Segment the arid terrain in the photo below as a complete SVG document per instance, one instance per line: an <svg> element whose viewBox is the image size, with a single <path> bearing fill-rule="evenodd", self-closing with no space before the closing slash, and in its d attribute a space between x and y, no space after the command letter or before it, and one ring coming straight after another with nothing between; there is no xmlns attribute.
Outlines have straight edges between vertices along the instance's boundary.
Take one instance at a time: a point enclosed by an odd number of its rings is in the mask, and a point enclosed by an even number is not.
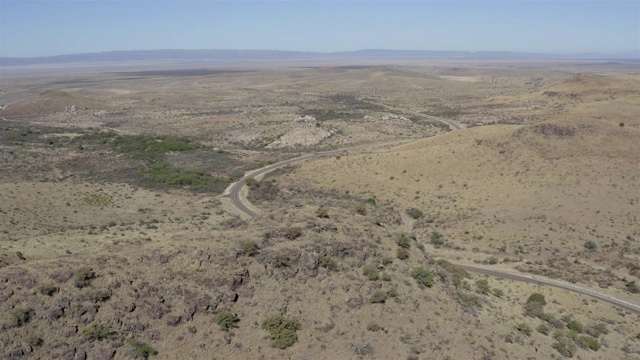
<svg viewBox="0 0 640 360"><path fill-rule="evenodd" d="M559 288L465 271L467 265L560 281L638 306L640 302L640 69L637 62L585 61L414 60L391 64L375 62L163 65L119 67L2 67L0 75L0 356L10 359L557 359L640 359L640 312ZM286 160L321 152L246 181L239 196L256 214L242 212L224 194L247 172Z"/></svg>

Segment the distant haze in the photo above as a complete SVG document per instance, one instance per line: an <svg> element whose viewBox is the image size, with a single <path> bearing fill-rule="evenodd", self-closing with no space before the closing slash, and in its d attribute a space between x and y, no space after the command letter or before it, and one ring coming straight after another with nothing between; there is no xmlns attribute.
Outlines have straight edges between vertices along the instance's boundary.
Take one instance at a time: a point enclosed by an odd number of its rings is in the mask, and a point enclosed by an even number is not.
<svg viewBox="0 0 640 360"><path fill-rule="evenodd" d="M430 51L401 50L384 50L380 49L330 53L252 50L156 50L134 51L119 51L96 53L62 55L46 57L20 58L12 58L8 57L0 58L0 66L56 64L85 63L109 63L142 61L147 62L162 61L181 62L232 61L291 60L338 60L361 59L504 59L599 59L638 60L633 54L546 54L502 52Z"/></svg>
<svg viewBox="0 0 640 360"><path fill-rule="evenodd" d="M569 55L588 54L611 58L638 58L640 53L640 1L482 1L317 1L280 2L268 1L253 2L245 1L57 1L1 0L0 5L0 57L41 57L70 54L166 49L227 49L286 50L288 56L305 56L301 52L342 53L360 49L403 49L436 50L442 52L501 52Z"/></svg>

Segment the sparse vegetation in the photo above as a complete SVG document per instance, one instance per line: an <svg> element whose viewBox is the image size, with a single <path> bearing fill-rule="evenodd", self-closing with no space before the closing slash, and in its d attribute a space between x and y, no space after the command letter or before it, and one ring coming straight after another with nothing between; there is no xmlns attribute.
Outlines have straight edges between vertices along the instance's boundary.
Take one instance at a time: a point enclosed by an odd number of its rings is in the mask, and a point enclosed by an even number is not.
<svg viewBox="0 0 640 360"><path fill-rule="evenodd" d="M74 278L74 283L77 288L82 288L87 286L91 284L92 280L95 279L96 275L94 271L90 268L86 267L80 267L76 272Z"/></svg>
<svg viewBox="0 0 640 360"><path fill-rule="evenodd" d="M127 339L126 343L130 348L131 353L134 358L142 358L146 359L150 356L154 356L158 354L158 351L145 342L142 342L134 338L130 339Z"/></svg>
<svg viewBox="0 0 640 360"><path fill-rule="evenodd" d="M397 258L401 260L405 260L409 258L409 251L405 248L399 247L396 252Z"/></svg>
<svg viewBox="0 0 640 360"><path fill-rule="evenodd" d="M83 329L83 334L86 339L92 341L98 340L99 341L106 339L112 336L113 334L110 328L106 325L100 322L95 322L90 327Z"/></svg>
<svg viewBox="0 0 640 360"><path fill-rule="evenodd" d="M280 315L267 318L261 324L261 329L269 331L273 346L280 349L284 349L291 346L298 341L298 337L296 331L301 329L301 326L299 322L295 320L286 318Z"/></svg>
<svg viewBox="0 0 640 360"><path fill-rule="evenodd" d="M32 308L28 307L17 307L12 310L9 314L9 325L13 327L19 327L24 325L28 323L32 318L35 312Z"/></svg>
<svg viewBox="0 0 640 360"><path fill-rule="evenodd" d="M240 320L236 314L229 312L224 311L219 313L216 317L216 322L219 326L222 331L228 331L233 328L237 328L238 326L237 324Z"/></svg>
<svg viewBox="0 0 640 360"><path fill-rule="evenodd" d="M379 280L379 271L374 267L370 265L366 265L363 269L363 274L368 280L373 281Z"/></svg>
<svg viewBox="0 0 640 360"><path fill-rule="evenodd" d="M398 240L397 244L402 248L409 249L411 245L410 244L409 238L404 234L402 234Z"/></svg>
<svg viewBox="0 0 640 360"><path fill-rule="evenodd" d="M434 282L433 274L429 271L422 267L417 267L412 270L411 275L416 281L419 284L429 287L433 286L433 280Z"/></svg>
<svg viewBox="0 0 640 360"><path fill-rule="evenodd" d="M424 215L422 211L420 209L414 208L409 208L406 213L412 218L416 220L420 218Z"/></svg>

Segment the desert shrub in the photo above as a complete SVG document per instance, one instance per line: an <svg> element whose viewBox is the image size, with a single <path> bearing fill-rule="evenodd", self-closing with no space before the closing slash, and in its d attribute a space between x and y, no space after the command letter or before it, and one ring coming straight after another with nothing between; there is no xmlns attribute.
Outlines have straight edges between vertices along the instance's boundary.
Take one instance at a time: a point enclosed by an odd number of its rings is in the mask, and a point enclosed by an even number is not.
<svg viewBox="0 0 640 360"><path fill-rule="evenodd" d="M637 294L635 293L640 293L640 286L639 288L635 281L635 280L628 282L626 285L627 290L632 293Z"/></svg>
<svg viewBox="0 0 640 360"><path fill-rule="evenodd" d="M533 330L532 329L528 324L524 323L520 323L516 325L516 330L517 330L521 333L527 336L531 336Z"/></svg>
<svg viewBox="0 0 640 360"><path fill-rule="evenodd" d="M9 325L13 327L19 327L24 325L30 321L34 314L34 310L29 307L17 307L10 311L9 316Z"/></svg>
<svg viewBox="0 0 640 360"><path fill-rule="evenodd" d="M294 240L302 236L303 234L303 230L299 227L292 227L285 229L282 236L288 240Z"/></svg>
<svg viewBox="0 0 640 360"><path fill-rule="evenodd" d="M404 260L409 258L409 252L407 249L399 247L396 252L397 258L401 260Z"/></svg>
<svg viewBox="0 0 640 360"><path fill-rule="evenodd" d="M93 324L89 327L83 330L83 334L86 339L92 341L96 340L100 341L108 338L112 336L112 332L108 326L102 323L98 322Z"/></svg>
<svg viewBox="0 0 640 360"><path fill-rule="evenodd" d="M498 288L493 288L491 291L492 294L497 297L500 298L504 296L504 291L502 289Z"/></svg>
<svg viewBox="0 0 640 360"><path fill-rule="evenodd" d="M575 339L575 342L580 348L585 349L590 349L594 351L598 351L600 349L601 345L598 340L590 336L580 336Z"/></svg>
<svg viewBox="0 0 640 360"><path fill-rule="evenodd" d="M367 265L363 267L363 275L364 275L371 281L375 281L379 279L379 274L378 270L374 267L370 265Z"/></svg>
<svg viewBox="0 0 640 360"><path fill-rule="evenodd" d="M131 338L126 341L130 348L131 354L134 358L147 358L150 356L154 356L158 354L158 351L152 347L148 344L140 341L136 339Z"/></svg>
<svg viewBox="0 0 640 360"><path fill-rule="evenodd" d="M316 216L320 218L329 218L329 216L328 209L324 207L319 207L316 211Z"/></svg>
<svg viewBox="0 0 640 360"><path fill-rule="evenodd" d="M391 275L385 272L385 273L382 274L382 280L388 282L392 280L392 279Z"/></svg>
<svg viewBox="0 0 640 360"><path fill-rule="evenodd" d="M444 243L444 239L443 239L441 234L435 231L431 233L431 243L437 246L443 245Z"/></svg>
<svg viewBox="0 0 640 360"><path fill-rule="evenodd" d="M74 277L74 283L76 287L81 288L88 286L91 282L96 276L95 272L93 272L91 268L86 267L82 267L77 269Z"/></svg>
<svg viewBox="0 0 640 360"><path fill-rule="evenodd" d="M263 320L261 327L264 330L268 330L271 336L272 345L277 348L282 349L287 348L297 342L298 338L296 331L301 329L301 325L298 321L286 318L280 315L276 315Z"/></svg>
<svg viewBox="0 0 640 360"><path fill-rule="evenodd" d="M224 311L224 312L219 313L216 318L216 323L220 326L221 330L226 331L228 331L233 328L237 328L238 326L237 324L240 320L237 316L236 314L229 312Z"/></svg>
<svg viewBox="0 0 640 360"><path fill-rule="evenodd" d="M406 213L412 218L416 220L420 218L424 215L422 211L416 208L409 208L411 209L407 209Z"/></svg>
<svg viewBox="0 0 640 360"><path fill-rule="evenodd" d="M39 288L41 295L51 296L55 294L55 293L59 291L58 287L51 285L44 285Z"/></svg>
<svg viewBox="0 0 640 360"><path fill-rule="evenodd" d="M479 292L486 295L490 293L491 289L489 285L488 280L484 279L479 279L481 280L477 280L475 284Z"/></svg>
<svg viewBox="0 0 640 360"><path fill-rule="evenodd" d="M138 135L130 136L116 136L110 144L118 152L127 154L134 158L141 159L146 159L157 160L163 157L166 152L177 152L195 150L201 148L201 146L192 144L186 139L170 137L155 137L147 135Z"/></svg>
<svg viewBox="0 0 640 360"><path fill-rule="evenodd" d="M388 294L385 292L381 290L377 290L371 295L370 302L371 303L385 303L388 297Z"/></svg>
<svg viewBox="0 0 640 360"><path fill-rule="evenodd" d="M25 340L27 344L28 345L32 347L38 347L43 345L44 344L44 340L38 336L33 334L28 336L27 336Z"/></svg>
<svg viewBox="0 0 640 360"><path fill-rule="evenodd" d="M408 237L404 234L402 234L398 240L397 243L401 248L409 249L410 247L410 242Z"/></svg>
<svg viewBox="0 0 640 360"><path fill-rule="evenodd" d="M335 260L330 257L326 256L324 256L324 257L320 259L319 263L321 267L334 271L337 270L337 264Z"/></svg>
<svg viewBox="0 0 640 360"><path fill-rule="evenodd" d="M433 285L433 281L434 279L432 273L426 269L422 267L417 267L412 270L411 275L416 281L419 284L421 284L427 287L431 287Z"/></svg>
<svg viewBox="0 0 640 360"><path fill-rule="evenodd" d="M547 304L545 297L542 294L538 293L534 293L527 299L527 303L538 303L542 305L543 306Z"/></svg>
<svg viewBox="0 0 640 360"><path fill-rule="evenodd" d="M367 199L366 202L372 205L376 205L377 202L375 198L373 197L371 197Z"/></svg>
<svg viewBox="0 0 640 360"><path fill-rule="evenodd" d="M562 355L566 357L573 357L573 356L577 350L577 348L572 339L568 337L561 333L555 333L554 337L556 341L551 346L558 351Z"/></svg>
<svg viewBox="0 0 640 360"><path fill-rule="evenodd" d="M529 302L524 305L524 314L531 317L536 317L540 318L540 317L544 316L544 308L542 304L538 302Z"/></svg>
<svg viewBox="0 0 640 360"><path fill-rule="evenodd" d="M547 325L543 324L540 324L535 330L544 335L548 335L550 333L550 329Z"/></svg>
<svg viewBox="0 0 640 360"><path fill-rule="evenodd" d="M382 261L383 266L385 266L389 265L393 263L393 258L389 256L385 257L383 257L381 261Z"/></svg>
<svg viewBox="0 0 640 360"><path fill-rule="evenodd" d="M609 331L606 324L601 322L601 323L594 324L590 326L586 327L585 332L589 335L595 338L599 338L601 334L607 334L610 332Z"/></svg>
<svg viewBox="0 0 640 360"><path fill-rule="evenodd" d="M230 179L216 178L205 172L196 170L189 170L176 168L166 163L156 163L151 168L140 173L141 180L149 185L162 185L170 187L188 187L198 191L211 191L215 192L222 191L230 183Z"/></svg>
<svg viewBox="0 0 640 360"><path fill-rule="evenodd" d="M245 255L251 257L258 255L260 249L258 245L255 241L245 241L241 243L241 247L244 254Z"/></svg>
<svg viewBox="0 0 640 360"><path fill-rule="evenodd" d="M367 214L367 210L365 206L360 204L359 204L355 206L356 213L361 215L365 215Z"/></svg>
<svg viewBox="0 0 640 360"><path fill-rule="evenodd" d="M596 250L597 248L597 243L593 240L587 240L584 245L585 248L591 250Z"/></svg>
<svg viewBox="0 0 640 360"><path fill-rule="evenodd" d="M284 255L278 255L274 258L273 262L274 266L278 268L283 267L289 267L290 265L290 259L288 256Z"/></svg>
<svg viewBox="0 0 640 360"><path fill-rule="evenodd" d="M582 333L583 331L583 326L579 321L575 320L571 320L567 325L567 327L568 329L577 333Z"/></svg>
<svg viewBox="0 0 640 360"><path fill-rule="evenodd" d="M90 295L92 300L95 302L103 302L109 300L111 296L107 291L101 290L97 290Z"/></svg>
<svg viewBox="0 0 640 360"><path fill-rule="evenodd" d="M384 328L378 324L374 322L367 324L367 330L370 331L374 332L384 330Z"/></svg>
<svg viewBox="0 0 640 360"><path fill-rule="evenodd" d="M259 186L259 182L254 178L249 178L251 179L247 179L245 183L248 187L254 187Z"/></svg>
<svg viewBox="0 0 640 360"><path fill-rule="evenodd" d="M504 341L507 343L513 343L513 335L509 333L504 336Z"/></svg>

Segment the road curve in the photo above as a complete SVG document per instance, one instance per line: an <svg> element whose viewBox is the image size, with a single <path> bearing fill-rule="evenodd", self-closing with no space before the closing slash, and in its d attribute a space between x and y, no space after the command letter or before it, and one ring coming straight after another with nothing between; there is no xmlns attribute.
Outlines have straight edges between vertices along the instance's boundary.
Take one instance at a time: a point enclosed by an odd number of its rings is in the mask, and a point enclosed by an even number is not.
<svg viewBox="0 0 640 360"><path fill-rule="evenodd" d="M477 266L453 264L469 272L495 277L544 285L551 286L589 296L610 303L626 310L640 314L640 305L621 300L616 298L587 289L576 286L572 284L555 280L542 277L517 273Z"/></svg>
<svg viewBox="0 0 640 360"><path fill-rule="evenodd" d="M334 155L350 151L360 150L374 147L378 147L392 145L396 145L407 142L412 140L393 140L391 141L386 141L360 145L351 147L308 154L285 160L254 170L246 174L240 179L227 188L222 196L228 196L231 204L244 218L253 218L259 216L259 212L246 203L242 197L242 191L248 180L259 176L288 165L309 159Z"/></svg>

